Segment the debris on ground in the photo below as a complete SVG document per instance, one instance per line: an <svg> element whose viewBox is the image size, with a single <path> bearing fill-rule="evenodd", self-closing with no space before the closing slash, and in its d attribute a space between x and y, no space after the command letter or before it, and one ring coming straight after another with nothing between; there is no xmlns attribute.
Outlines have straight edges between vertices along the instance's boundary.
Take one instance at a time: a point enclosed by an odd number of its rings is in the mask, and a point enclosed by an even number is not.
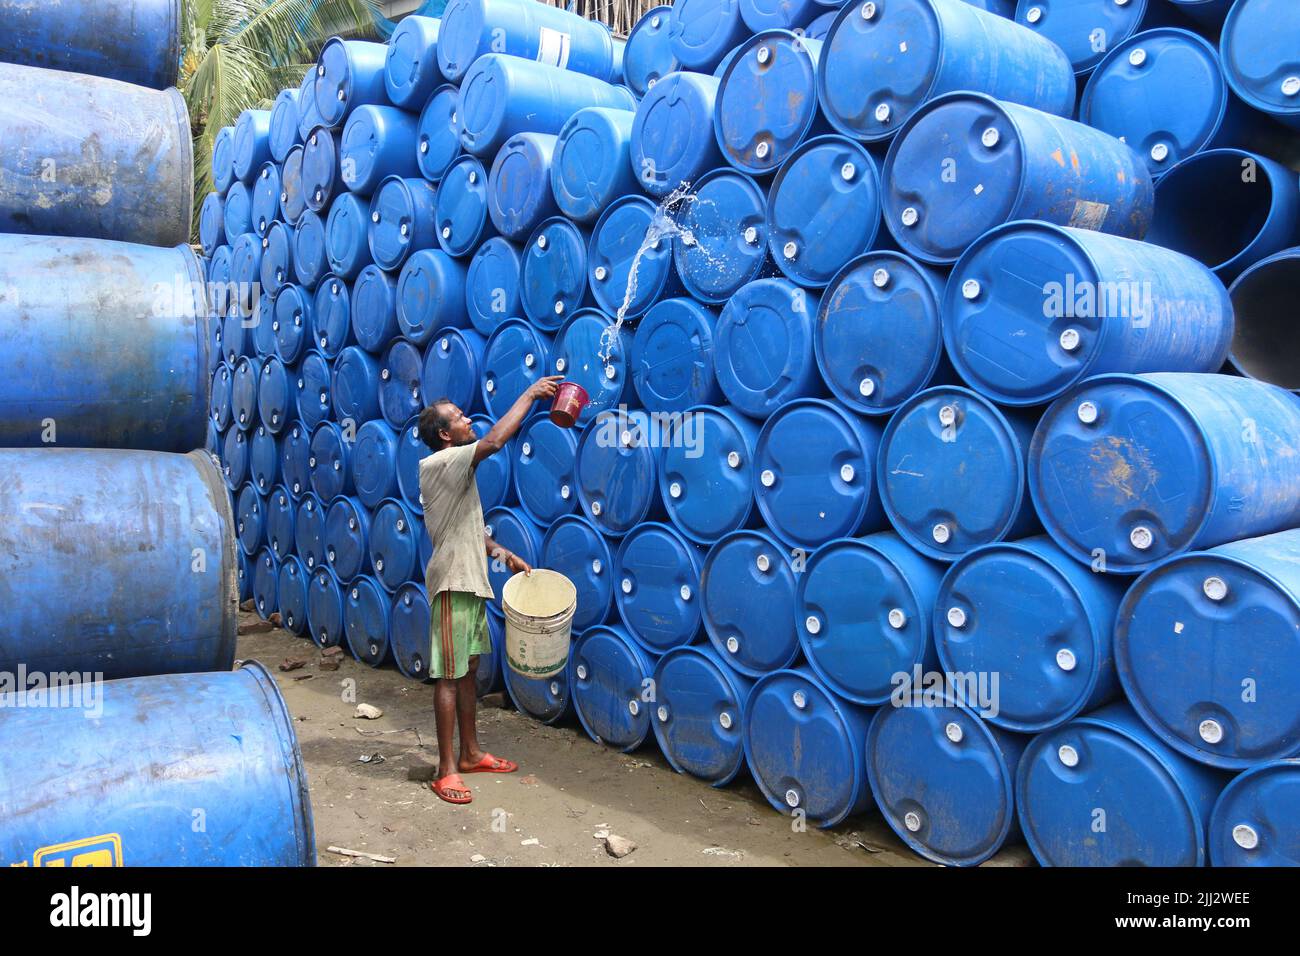
<svg viewBox="0 0 1300 956"><path fill-rule="evenodd" d="M386 762L386 758L381 754L377 752L376 753L359 756L358 761L362 763L377 765Z"/></svg>
<svg viewBox="0 0 1300 956"><path fill-rule="evenodd" d="M254 620L241 622L238 626L238 635L242 636L251 634L266 633L275 629L273 624L265 620L258 619Z"/></svg>
<svg viewBox="0 0 1300 956"><path fill-rule="evenodd" d="M625 857L637 849L637 844L629 839L611 833L606 836L604 842L606 851L610 856L620 859Z"/></svg>
<svg viewBox="0 0 1300 956"><path fill-rule="evenodd" d="M328 852L347 857L368 859L375 862L391 864L396 863L396 858L384 856L376 854L339 847L331 845L326 848Z"/></svg>
<svg viewBox="0 0 1300 956"><path fill-rule="evenodd" d="M524 785L529 786L535 786L539 784L539 780L535 775L529 774L520 778L519 782Z"/></svg>
<svg viewBox="0 0 1300 956"><path fill-rule="evenodd" d="M296 670L305 666L307 661L303 659L299 659L285 658L279 665L279 671L286 672Z"/></svg>
<svg viewBox="0 0 1300 956"><path fill-rule="evenodd" d="M521 841L521 846L540 846L540 840L537 838L529 838Z"/></svg>
<svg viewBox="0 0 1300 956"><path fill-rule="evenodd" d="M357 705L354 715L355 718L367 719L370 720L377 719L383 716L383 710L376 706L366 703L361 703Z"/></svg>
<svg viewBox="0 0 1300 956"><path fill-rule="evenodd" d="M318 666L321 671L338 671L340 667L340 662L338 658L323 658L320 661Z"/></svg>

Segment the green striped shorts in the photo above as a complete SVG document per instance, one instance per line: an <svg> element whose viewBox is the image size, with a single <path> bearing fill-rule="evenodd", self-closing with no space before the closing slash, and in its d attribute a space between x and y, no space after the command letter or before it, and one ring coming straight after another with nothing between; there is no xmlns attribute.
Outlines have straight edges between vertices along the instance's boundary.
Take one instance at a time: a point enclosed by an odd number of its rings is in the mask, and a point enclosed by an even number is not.
<svg viewBox="0 0 1300 956"><path fill-rule="evenodd" d="M491 648L487 619L486 600L472 593L455 591L441 591L430 601L431 617L430 625L431 645L429 676L436 679L458 679L468 673L469 659L474 656L490 652Z"/></svg>

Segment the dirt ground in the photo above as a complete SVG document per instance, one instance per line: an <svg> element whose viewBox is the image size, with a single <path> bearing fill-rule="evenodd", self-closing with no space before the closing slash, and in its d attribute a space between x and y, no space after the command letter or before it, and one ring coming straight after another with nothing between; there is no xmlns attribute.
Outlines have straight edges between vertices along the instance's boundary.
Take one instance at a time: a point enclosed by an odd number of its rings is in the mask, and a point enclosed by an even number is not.
<svg viewBox="0 0 1300 956"><path fill-rule="evenodd" d="M431 687L410 681L391 665L375 670L343 654L338 671L321 670L321 653L311 642L280 629L240 635L237 657L261 661L275 675L293 717L309 782L320 866L386 866L390 864L329 852L331 846L394 858L397 866L763 866L929 866L901 843L875 811L828 830L792 831L791 820L772 809L747 774L722 790L672 770L652 739L627 755L592 741L575 721L550 728L518 712L503 694L480 700L479 727L483 748L521 764L518 773L467 775L476 800L460 808L439 801L426 784L438 759ZM1028 865L1032 859L1023 845L1004 849L989 865ZM618 860L605 850L606 833L632 840L637 849ZM378 706L384 715L371 721L353 716L359 702ZM278 666L287 659L307 661L304 667L285 672ZM243 611L242 625L256 625L257 616Z"/></svg>

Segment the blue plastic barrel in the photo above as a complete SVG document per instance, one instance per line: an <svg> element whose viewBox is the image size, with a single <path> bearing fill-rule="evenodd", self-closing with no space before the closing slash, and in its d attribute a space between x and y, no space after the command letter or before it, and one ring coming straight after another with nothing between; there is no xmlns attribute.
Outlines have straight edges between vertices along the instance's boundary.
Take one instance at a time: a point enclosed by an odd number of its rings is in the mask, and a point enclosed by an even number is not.
<svg viewBox="0 0 1300 956"><path fill-rule="evenodd" d="M283 561L294 553L296 542L295 520L297 507L285 485L276 485L266 499L266 534L267 544L277 561Z"/></svg>
<svg viewBox="0 0 1300 956"><path fill-rule="evenodd" d="M316 107L323 125L336 129L343 127L345 122L358 107L368 104L384 104L388 102L385 86L385 65L387 49L385 44L356 40L344 40L336 36L329 40L321 50L317 60L315 89Z"/></svg>
<svg viewBox="0 0 1300 956"><path fill-rule="evenodd" d="M296 285L285 285L275 296L272 328L276 338L276 354L287 364L295 364L311 345L313 297L303 287Z"/></svg>
<svg viewBox="0 0 1300 956"><path fill-rule="evenodd" d="M437 188L434 220L437 241L444 252L455 257L470 256L482 242L495 236L497 232L489 217L488 204L489 177L481 162L473 156L466 155L459 158L446 170Z"/></svg>
<svg viewBox="0 0 1300 956"><path fill-rule="evenodd" d="M767 264L766 195L751 178L730 169L718 169L704 175L694 184L693 197L679 215L679 231L674 237L674 261L683 285L694 298L710 304L723 304L745 284L757 278Z"/></svg>
<svg viewBox="0 0 1300 956"><path fill-rule="evenodd" d="M295 518L295 550L309 572L326 563L324 548L324 529L327 512L321 498L312 492L308 491L300 497Z"/></svg>
<svg viewBox="0 0 1300 956"><path fill-rule="evenodd" d="M536 330L521 320L513 319L499 325L488 340L483 356L482 369L482 392L485 408L495 419L503 416L530 385L550 371L552 342L550 337Z"/></svg>
<svg viewBox="0 0 1300 956"><path fill-rule="evenodd" d="M376 419L365 423L357 430L351 460L356 498L368 509L376 509L380 502L395 495L398 491L396 477L397 433L386 421Z"/></svg>
<svg viewBox="0 0 1300 956"><path fill-rule="evenodd" d="M266 495L281 478L279 470L281 457L279 439L263 425L259 424L250 437L249 456L249 477L259 494Z"/></svg>
<svg viewBox="0 0 1300 956"><path fill-rule="evenodd" d="M398 433L397 468L397 480L403 502L422 520L422 512L419 483L419 462L433 452L420 439L418 431L418 416L413 416ZM477 471L481 472L484 462Z"/></svg>
<svg viewBox="0 0 1300 956"><path fill-rule="evenodd" d="M694 405L719 403L723 397L714 372L714 330L717 320L715 312L686 297L664 299L652 307L638 325L631 349L632 376L638 397L648 411L665 413L682 412Z"/></svg>
<svg viewBox="0 0 1300 956"><path fill-rule="evenodd" d="M540 567L543 529L518 508L498 507L487 511L484 516L486 534L497 544L520 557L533 567ZM498 562L489 562L489 580L496 597L489 603L489 609L499 611L501 593L505 583L514 574Z"/></svg>
<svg viewBox="0 0 1300 956"><path fill-rule="evenodd" d="M737 672L754 678L792 665L801 652L795 625L796 576L788 550L763 530L739 530L726 535L710 548L702 570L700 586L705 631L719 658Z"/></svg>
<svg viewBox="0 0 1300 956"><path fill-rule="evenodd" d="M741 17L740 0L678 0L674 3L669 19L670 49L683 68L700 72L712 72L722 59L749 35L749 30Z"/></svg>
<svg viewBox="0 0 1300 956"><path fill-rule="evenodd" d="M372 354L381 354L400 333L397 317L397 287L396 276L374 264L363 268L353 288L352 295L352 325L357 344Z"/></svg>
<svg viewBox="0 0 1300 956"><path fill-rule="evenodd" d="M502 669L504 681L508 695L518 710L528 716L545 724L556 724L572 712L572 700L569 686L570 676L567 669L551 677L545 678L531 678L520 675L506 664Z"/></svg>
<svg viewBox="0 0 1300 956"><path fill-rule="evenodd" d="M1214 807L1209 823L1209 851L1213 866L1300 866L1300 760L1279 760L1261 764L1236 777L1223 791Z"/></svg>
<svg viewBox="0 0 1300 956"><path fill-rule="evenodd" d="M646 519L663 518L663 508L659 495L656 464L661 440L655 425L645 411L605 410L593 416L584 430L578 443L574 466L574 477L578 498L584 513L604 535L620 538Z"/></svg>
<svg viewBox="0 0 1300 956"><path fill-rule="evenodd" d="M398 270L412 252L433 247L436 243L435 228L435 202L437 193L432 185L422 178L403 178L393 175L384 179L377 188L371 201L368 240L375 265L390 272Z"/></svg>
<svg viewBox="0 0 1300 956"><path fill-rule="evenodd" d="M1224 21L1220 43L1224 71L1234 92L1252 107L1292 127L1300 128L1300 10L1286 0L1237 0Z"/></svg>
<svg viewBox="0 0 1300 956"><path fill-rule="evenodd" d="M380 417L380 408L378 398L380 375L379 365L375 358L357 346L350 346L340 353L334 364L331 394L338 422L351 422L353 429L370 420Z"/></svg>
<svg viewBox="0 0 1300 956"><path fill-rule="evenodd" d="M742 731L746 760L760 790L773 807L787 814L795 814L819 827L831 827L866 809L870 801L864 758L870 709L844 702L827 691L806 668L777 670L756 681L746 702Z"/></svg>
<svg viewBox="0 0 1300 956"><path fill-rule="evenodd" d="M574 512L578 499L575 474L578 437L576 430L562 428L551 421L547 412L539 411L527 420L520 429L514 447L513 481L520 505L529 518L545 527L562 516Z"/></svg>
<svg viewBox="0 0 1300 956"><path fill-rule="evenodd" d="M223 431L230 426L232 417L231 402L233 383L233 378L230 367L223 361L213 375L210 388L209 414L213 423L219 431Z"/></svg>
<svg viewBox="0 0 1300 956"><path fill-rule="evenodd" d="M394 596L390 612L389 626L390 650L394 661L403 675L413 680L427 680L429 676L429 655L431 651L431 615L425 589L421 583L404 583Z"/></svg>
<svg viewBox="0 0 1300 956"><path fill-rule="evenodd" d="M403 584L418 574L422 580L424 570L419 564L419 533L423 525L401 501L390 498L379 503L373 514L369 541L370 557L376 580L387 592L395 593Z"/></svg>
<svg viewBox="0 0 1300 956"><path fill-rule="evenodd" d="M638 526L622 540L616 558L616 602L619 614L631 637L651 654L659 655L674 647L693 643L701 631L700 581L704 552L665 524L647 522Z"/></svg>
<svg viewBox="0 0 1300 956"><path fill-rule="evenodd" d="M222 439L220 457L223 479L228 489L232 492L238 488L247 477L248 465L248 445L246 432L232 425L225 433Z"/></svg>
<svg viewBox="0 0 1300 956"><path fill-rule="evenodd" d="M629 358L632 336L629 330L620 327L606 314L596 309L582 309L572 315L556 333L550 354L553 372L583 387L590 399L578 418L578 424L585 426L598 412L624 404L628 396Z"/></svg>
<svg viewBox="0 0 1300 956"><path fill-rule="evenodd" d="M280 174L281 189L280 200L280 218L293 226L298 222L306 208L306 199L303 191L302 164L304 148L300 145L296 145L289 152L283 163Z"/></svg>
<svg viewBox="0 0 1300 956"><path fill-rule="evenodd" d="M418 380L424 401L430 404L442 398L448 399L467 414L479 407L481 394L480 387L486 340L474 330L447 327L439 330L434 334L426 350Z"/></svg>
<svg viewBox="0 0 1300 956"><path fill-rule="evenodd" d="M821 11L841 5L841 0L740 0L740 13L747 27L756 34L768 30L801 28L817 17Z"/></svg>
<svg viewBox="0 0 1300 956"><path fill-rule="evenodd" d="M7 558L0 593L8 602L12 637L0 653L0 670L11 673L23 663L33 671L91 671L110 679L146 674L229 669L234 653L236 618L234 515L220 475L205 451L176 455L134 451L43 448L0 450L5 481L0 494L6 517L0 540ZM70 483L69 476L82 476L88 480Z"/></svg>
<svg viewBox="0 0 1300 956"><path fill-rule="evenodd" d="M272 160L269 143L271 114L269 110L245 109L236 120L233 144L232 161L235 177L251 188L262 167Z"/></svg>
<svg viewBox="0 0 1300 956"><path fill-rule="evenodd" d="M651 8L643 13L628 35L623 61L624 82L638 98L645 96L649 88L666 75L681 68L673 52L670 32L671 4Z"/></svg>
<svg viewBox="0 0 1300 956"><path fill-rule="evenodd" d="M1015 15L1015 21L1058 45L1068 56L1077 75L1086 75L1096 67L1108 52L1139 31L1160 24L1169 16L1170 8L1157 0L1135 0L1118 3L1113 0L1019 0Z"/></svg>
<svg viewBox="0 0 1300 956"><path fill-rule="evenodd" d="M274 101L270 119L268 145L272 161L283 164L292 148L303 141L299 128L299 88L282 89Z"/></svg>
<svg viewBox="0 0 1300 956"><path fill-rule="evenodd" d="M321 648L339 646L345 639L344 610L344 600L342 587L334 572L327 566L318 566L311 576L308 592L308 616L309 636Z"/></svg>
<svg viewBox="0 0 1300 956"><path fill-rule="evenodd" d="M189 241L194 190L189 119L185 103L176 89L161 92L99 78L0 62L0 100L11 105L0 122L0 141L7 145L0 157L0 176L6 184L0 198L0 232L52 236L75 236L167 246ZM217 179L219 193L225 178ZM10 31L0 30L7 42Z"/></svg>
<svg viewBox="0 0 1300 956"><path fill-rule="evenodd" d="M424 359L418 347L408 339L398 338L392 341L381 357L380 372L379 403L384 420L394 429L399 429L423 407L420 384Z"/></svg>
<svg viewBox="0 0 1300 956"><path fill-rule="evenodd" d="M299 115L299 136L304 143L314 129L322 125L323 121L316 104L315 87L317 72L315 66L308 66L299 87L298 105Z"/></svg>
<svg viewBox="0 0 1300 956"><path fill-rule="evenodd" d="M412 254L403 266L398 278L396 290L396 317L401 333L418 346L426 346L440 327L467 327L470 319L466 311L466 270L463 264L454 260L441 250L423 249Z"/></svg>
<svg viewBox="0 0 1300 956"><path fill-rule="evenodd" d="M305 635L308 626L307 605L309 578L304 565L298 557L289 554L280 563L277 588L282 627L299 636Z"/></svg>
<svg viewBox="0 0 1300 956"><path fill-rule="evenodd" d="M249 431L256 425L258 416L257 401L257 394L260 377L260 362L246 356L238 361L233 372L234 377L231 396L232 416L234 425L242 431Z"/></svg>
<svg viewBox="0 0 1300 956"><path fill-rule="evenodd" d="M1032 738L1022 757L1017 774L1016 803L1022 830L1033 855L1045 866L1204 866L1207 862L1207 825L1214 802L1227 782L1227 775L1197 764L1162 744L1136 717L1128 706L1120 701Z"/></svg>
<svg viewBox="0 0 1300 956"><path fill-rule="evenodd" d="M793 398L819 394L823 387L817 376L813 347L813 317L818 311L818 296L784 279L759 279L741 288L722 311L715 329L715 371L722 391L736 410L761 420Z"/></svg>
<svg viewBox="0 0 1300 956"><path fill-rule="evenodd" d="M302 163L302 190L306 206L314 211L321 212L327 208L336 192L343 192L340 163L341 153L338 140L338 133L321 126L312 130L305 139Z"/></svg>
<svg viewBox="0 0 1300 956"><path fill-rule="evenodd" d="M278 582L280 570L279 563L268 548L261 548L256 555L249 557L249 565L252 575L252 591L255 611L262 620L268 620L279 611L278 596Z"/></svg>
<svg viewBox="0 0 1300 956"><path fill-rule="evenodd" d="M1232 285L1230 292L1236 323L1229 363L1239 374L1294 390L1300 389L1300 352L1296 351L1300 340L1285 320L1300 272L1300 247L1284 250L1259 262L1240 275Z"/></svg>
<svg viewBox="0 0 1300 956"><path fill-rule="evenodd" d="M614 42L608 27L560 8L523 0L450 0L443 12L437 47L437 62L448 80L468 85L473 74L471 66L479 62L484 55L503 54L613 83L620 81L615 66Z"/></svg>
<svg viewBox="0 0 1300 956"><path fill-rule="evenodd" d="M886 224L903 250L929 263L953 263L976 239L995 227L1014 220L1033 219L1140 240L1147 231L1152 217L1153 191L1148 167L1132 148L1101 131L1027 107L995 100L982 94L959 92L933 99L913 115L890 146L884 169L883 204ZM963 178L978 170L978 180L971 185Z"/></svg>
<svg viewBox="0 0 1300 956"><path fill-rule="evenodd" d="M476 468L476 482L479 490L481 503L486 511L496 507L513 505L517 503L513 479L515 445L512 440L504 446L501 452L489 457ZM475 434L479 438L484 437L496 422L487 415L479 414L471 418Z"/></svg>
<svg viewBox="0 0 1300 956"><path fill-rule="evenodd" d="M522 133L509 138L497 153L491 165L486 196L488 213L497 232L509 239L520 241L528 238L542 221L559 213L551 188L551 169L557 136L540 133Z"/></svg>
<svg viewBox="0 0 1300 956"><path fill-rule="evenodd" d="M748 526L756 520L753 489L758 477L754 465L754 450L758 435L758 426L730 406L694 406L676 421L668 420L667 439L659 464L660 493L673 525L688 538L700 544L710 544L729 532Z"/></svg>
<svg viewBox="0 0 1300 956"><path fill-rule="evenodd" d="M541 565L565 575L577 588L577 602L571 628L578 633L606 621L612 609L614 585L614 566L609 544L593 523L583 516L572 514L560 518L551 524L543 540L541 555Z"/></svg>
<svg viewBox="0 0 1300 956"><path fill-rule="evenodd" d="M712 122L719 93L719 79L700 73L680 71L665 76L648 91L637 107L632 130L630 159L641 188L654 197L661 198L696 180L706 172L723 164L723 157L713 133Z"/></svg>
<svg viewBox="0 0 1300 956"><path fill-rule="evenodd" d="M262 359L278 352L275 311L275 297L263 293L258 300L255 314L248 320L252 325L251 333L253 348L253 354ZM255 290L258 286L252 286Z"/></svg>
<svg viewBox="0 0 1300 956"><path fill-rule="evenodd" d="M1300 445L1300 400L1290 393L1265 383L1224 375L1159 373L1134 376L1108 375L1090 379L1057 401L1044 414L1030 448L1029 486L1045 529L1073 557L1113 573L1129 574L1146 570L1165 557L1300 525L1300 486L1296 482L1290 456Z"/></svg>
<svg viewBox="0 0 1300 956"><path fill-rule="evenodd" d="M343 183L352 192L362 196L370 196L385 176L415 177L420 175L416 149L418 117L401 109L385 105L364 105L353 111L342 131L340 142L340 167Z"/></svg>
<svg viewBox="0 0 1300 956"><path fill-rule="evenodd" d="M283 362L277 356L270 356L262 362L258 393L258 410L260 423L272 434L279 434L296 415L296 395L290 379L290 375Z"/></svg>
<svg viewBox="0 0 1300 956"><path fill-rule="evenodd" d="M342 583L371 572L369 542L370 512L361 499L340 495L329 502L324 533L325 557L328 566Z"/></svg>
<svg viewBox="0 0 1300 956"><path fill-rule="evenodd" d="M226 193L223 208L223 226L227 231L228 241L233 248L241 235L253 232L252 196L248 188L241 182L234 182Z"/></svg>
<svg viewBox="0 0 1300 956"><path fill-rule="evenodd" d="M219 195L224 197L234 180L233 161L233 146L234 126L227 126L219 129L213 137L213 143L211 155L211 166L214 188Z"/></svg>
<svg viewBox="0 0 1300 956"><path fill-rule="evenodd" d="M270 224L266 235L262 237L261 243L263 251L260 263L259 273L262 293L275 297L288 284L295 280L294 252L296 241L296 229L278 221Z"/></svg>
<svg viewBox="0 0 1300 956"><path fill-rule="evenodd" d="M622 628L615 625L597 625L584 631L573 641L567 671L570 692L581 726L596 741L628 753L640 746L651 733L656 697L654 693L647 694L647 683L654 672L656 662Z"/></svg>
<svg viewBox="0 0 1300 956"><path fill-rule="evenodd" d="M286 430L281 441L281 466L280 471L284 485L292 493L295 506L300 497L307 493L310 486L310 428L304 421L293 422Z"/></svg>
<svg viewBox="0 0 1300 956"><path fill-rule="evenodd" d="M441 21L430 16L411 15L402 19L388 41L385 68L385 88L388 100L394 105L407 110L417 110L424 106L435 89L445 81L437 60L437 45Z"/></svg>
<svg viewBox="0 0 1300 956"><path fill-rule="evenodd" d="M459 102L459 89L452 85L443 85L432 93L420 114L417 130L418 139L417 160L422 175L435 184L440 181L447 168L460 153L460 144L457 113Z"/></svg>
<svg viewBox="0 0 1300 956"><path fill-rule="evenodd" d="M328 503L338 496L352 492L352 481L351 456L352 448L351 433L345 437L343 429L338 423L326 421L317 426L312 435L309 463L312 489L323 502Z"/></svg>
<svg viewBox="0 0 1300 956"><path fill-rule="evenodd" d="M356 661L379 668L387 660L389 653L389 624L390 606L388 596L373 577L363 575L352 580L348 586L344 598L344 629L347 645Z"/></svg>
<svg viewBox="0 0 1300 956"><path fill-rule="evenodd" d="M682 289L673 263L672 249L675 226L664 212L646 197L631 195L617 200L606 209L594 227L587 257L590 287L598 305L606 314L629 320L641 317L655 301L679 294Z"/></svg>
<svg viewBox="0 0 1300 956"><path fill-rule="evenodd" d="M565 323L566 319L591 302L588 286L586 258L590 232L557 215L538 224L525 246L520 279L520 297L523 310L534 325L547 331L556 331Z"/></svg>
<svg viewBox="0 0 1300 956"><path fill-rule="evenodd" d="M314 290L322 277L331 272L327 254L327 241L326 220L314 212L307 212L302 216L297 227L292 230L293 240L292 264L296 280L307 290Z"/></svg>
<svg viewBox="0 0 1300 956"><path fill-rule="evenodd" d="M299 367L296 383L299 418L308 430L313 429L321 422L330 418L333 407L331 394L332 382L332 371L326 358L320 352L313 350L305 354Z"/></svg>
<svg viewBox="0 0 1300 956"><path fill-rule="evenodd" d="M265 542L265 527L266 517L263 497L252 482L246 482L240 489L236 497L235 506L235 522L236 540L246 556L252 558L258 554Z"/></svg>
<svg viewBox="0 0 1300 956"><path fill-rule="evenodd" d="M1221 25L1234 0L1169 0L1178 11L1192 18L1208 29L1218 29Z"/></svg>
<svg viewBox="0 0 1300 956"><path fill-rule="evenodd" d="M520 315L520 279L522 264L518 247L501 237L493 237L481 243L467 267L465 281L465 304L470 321L479 333L486 336L492 335L500 324L512 317Z"/></svg>
<svg viewBox="0 0 1300 956"><path fill-rule="evenodd" d="M355 280L362 268L373 262L368 239L370 223L369 207L367 202L351 193L345 193L337 198L332 204L326 221L325 242L329 271L338 277L350 281Z"/></svg>
<svg viewBox="0 0 1300 956"><path fill-rule="evenodd" d="M478 655L478 666L476 672L476 690L480 698L488 694L503 690L504 630L504 624L500 622L494 614L488 614L487 619L489 634L489 651Z"/></svg>
<svg viewBox="0 0 1300 956"><path fill-rule="evenodd" d="M224 201L217 193L213 192L204 197L201 207L199 222L199 239L205 256L212 256L218 247L226 243L224 220Z"/></svg>
<svg viewBox="0 0 1300 956"><path fill-rule="evenodd" d="M261 167L249 188L251 196L250 212L253 229L258 235L265 236L273 223L279 218L280 196L282 192L279 166L273 162L266 162Z"/></svg>
<svg viewBox="0 0 1300 956"><path fill-rule="evenodd" d="M574 112L559 131L550 169L552 194L561 213L576 222L592 223L615 198L635 192L639 187L631 161L631 136L635 114L625 109L587 107Z"/></svg>
<svg viewBox="0 0 1300 956"><path fill-rule="evenodd" d="M679 647L668 652L657 662L653 677L656 695L652 725L659 744L670 764L676 770L703 779L718 788L733 781L744 765L744 749L742 735L742 716L753 682L730 669L713 649L705 647Z"/></svg>

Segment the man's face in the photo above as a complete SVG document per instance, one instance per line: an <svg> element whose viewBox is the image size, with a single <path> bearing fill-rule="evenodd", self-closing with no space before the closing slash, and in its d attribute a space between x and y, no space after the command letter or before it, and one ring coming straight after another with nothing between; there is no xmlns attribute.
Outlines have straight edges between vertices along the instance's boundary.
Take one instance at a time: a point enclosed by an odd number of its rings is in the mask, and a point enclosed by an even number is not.
<svg viewBox="0 0 1300 956"><path fill-rule="evenodd" d="M450 446L465 446L476 440L471 420L458 406L448 403L442 407L450 421L450 425L439 433Z"/></svg>

